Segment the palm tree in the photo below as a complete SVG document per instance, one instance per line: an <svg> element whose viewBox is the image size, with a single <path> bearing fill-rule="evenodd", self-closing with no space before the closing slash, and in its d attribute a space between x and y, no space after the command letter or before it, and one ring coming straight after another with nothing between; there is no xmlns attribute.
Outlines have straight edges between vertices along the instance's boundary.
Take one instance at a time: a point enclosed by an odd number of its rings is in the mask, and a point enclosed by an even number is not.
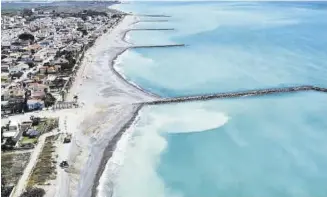
<svg viewBox="0 0 327 197"><path fill-rule="evenodd" d="M66 100L65 99L65 93L66 95L65 90L63 90L59 93L61 93L62 101Z"/></svg>
<svg viewBox="0 0 327 197"><path fill-rule="evenodd" d="M1 128L1 142L3 142L3 138L4 140L3 135L3 134L5 127L3 125Z"/></svg>

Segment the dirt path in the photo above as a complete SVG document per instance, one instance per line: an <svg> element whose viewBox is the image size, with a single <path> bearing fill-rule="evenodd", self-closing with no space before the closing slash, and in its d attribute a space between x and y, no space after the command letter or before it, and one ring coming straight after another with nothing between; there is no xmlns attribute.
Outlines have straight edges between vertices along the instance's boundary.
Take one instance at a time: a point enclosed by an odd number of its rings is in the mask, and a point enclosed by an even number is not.
<svg viewBox="0 0 327 197"><path fill-rule="evenodd" d="M37 146L33 149L33 153L31 155L30 160L24 171L24 172L13 191L11 195L11 197L13 197L20 196L24 191L27 185L28 181L29 178L38 160L38 158L43 149L46 137L52 136L58 134L58 132L56 128L54 131L44 134L39 137Z"/></svg>

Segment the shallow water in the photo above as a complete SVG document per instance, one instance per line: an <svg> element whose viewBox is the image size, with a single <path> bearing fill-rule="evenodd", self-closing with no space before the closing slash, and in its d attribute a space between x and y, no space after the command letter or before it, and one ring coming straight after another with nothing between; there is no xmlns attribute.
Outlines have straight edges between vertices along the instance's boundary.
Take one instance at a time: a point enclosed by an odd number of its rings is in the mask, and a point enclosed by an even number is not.
<svg viewBox="0 0 327 197"><path fill-rule="evenodd" d="M327 115L327 95L320 93L298 93L281 96L269 96L258 98L229 99L171 105L165 105L146 107L142 110L136 125L127 132L118 146L118 151L115 160L120 162L112 162L118 164L107 178L109 182L101 186L103 196L109 190L114 189L114 197L129 197L139 196L148 197L183 196L187 197L238 196L327 196L327 190L325 186L327 179L327 171L325 167L327 163L327 123L325 119ZM108 185L111 180L112 184Z"/></svg>
<svg viewBox="0 0 327 197"><path fill-rule="evenodd" d="M268 197L305 197L309 196L322 197L327 196L327 189L324 185L327 181L327 123L327 95L322 93L307 92L265 96L256 98L220 99L208 101L146 107L142 109L134 126L127 130L117 145L117 149L108 163L98 188L99 196L132 197L210 197L214 196L233 197L237 196ZM172 2L150 3L140 3L119 5L119 9L144 14L162 14L171 15L169 22L155 23L137 23L134 28L178 28L173 32L130 32L127 39L137 45L183 43L190 45L183 48L145 49L130 50L120 56L116 68L130 81L151 92L167 97L239 90L297 85L318 85L327 88L327 20L327 3L226 3L208 2L202 3Z"/></svg>
<svg viewBox="0 0 327 197"><path fill-rule="evenodd" d="M121 63L116 65L125 77L147 90L166 97L241 90L271 87L280 87L298 85L317 85L327 87L327 19L327 10L326 6L315 7L310 4L302 3L295 4L289 3L222 3L213 2L209 3L146 3L122 5L122 9L131 9L137 13L170 14L169 22L151 23L145 22L136 24L134 28L176 28L176 31L133 31L129 33L130 41L138 45L163 44L183 43L189 46L181 48L141 49L134 49L121 56ZM147 18L147 20L156 20L159 18Z"/></svg>

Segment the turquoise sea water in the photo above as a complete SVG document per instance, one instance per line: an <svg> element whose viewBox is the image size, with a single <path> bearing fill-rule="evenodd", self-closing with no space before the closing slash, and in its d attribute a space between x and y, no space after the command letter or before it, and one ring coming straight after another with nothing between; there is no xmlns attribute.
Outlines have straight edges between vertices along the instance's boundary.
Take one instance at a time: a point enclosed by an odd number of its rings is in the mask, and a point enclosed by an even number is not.
<svg viewBox="0 0 327 197"><path fill-rule="evenodd" d="M326 184L327 180L327 120L327 95L319 93L298 93L284 96L219 100L171 105L164 105L144 108L136 125L131 129L129 141L125 148L124 159L115 178L113 188L115 197L132 197L136 196L149 197L201 197L211 197L215 196L230 197L241 196L264 197L306 197L310 196L321 197L327 196ZM112 185L107 185L102 193L104 197L111 190ZM109 179L115 177L111 175Z"/></svg>
<svg viewBox="0 0 327 197"><path fill-rule="evenodd" d="M130 197L233 197L237 196L252 197L327 197L327 95L322 93L307 92L250 98L227 99L168 105L145 107L141 110L136 122L123 136L112 159L107 165L108 169L103 174L104 178L98 189L101 196ZM157 3L146 2L119 5L120 9L142 14L162 14L171 15L169 22L155 23L137 23L136 28L177 28L172 32L134 32L129 34L129 41L138 44L161 44L184 43L190 46L182 48L148 49L129 50L120 57L120 62L116 67L127 79L147 90L165 97L283 86L300 85L318 85L327 88L327 3L301 3L199 2L163 2Z"/></svg>
<svg viewBox="0 0 327 197"><path fill-rule="evenodd" d="M202 3L146 3L125 4L120 7L124 10L130 10L136 13L145 14L163 14L170 15L169 22L153 23L138 23L134 28L176 28L176 31L160 32L138 31L129 33L130 41L140 45L149 44L163 44L182 43L190 46L182 48L148 49L131 50L121 56L121 64L117 65L127 79L132 81L147 90L165 97L240 90L271 87L277 87L308 84L313 85L327 86L327 33L327 3L225 3L212 2ZM158 18L145 18L150 21Z"/></svg>

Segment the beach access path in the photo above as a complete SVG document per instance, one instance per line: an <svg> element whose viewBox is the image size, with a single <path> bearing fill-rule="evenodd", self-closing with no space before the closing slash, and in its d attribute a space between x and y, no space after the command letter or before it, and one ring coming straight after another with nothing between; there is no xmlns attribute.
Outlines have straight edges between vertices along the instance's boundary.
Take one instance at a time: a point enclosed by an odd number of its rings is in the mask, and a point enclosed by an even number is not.
<svg viewBox="0 0 327 197"><path fill-rule="evenodd" d="M19 196L23 193L26 188L30 176L38 160L38 158L43 148L45 141L46 138L57 134L62 130L64 126L63 123L59 123L59 129L54 129L53 131L44 134L39 137L38 142L34 149L26 151L32 152L31 153L30 159L23 173L13 191L10 196L13 197ZM44 117L51 118L58 117L62 117L65 115L72 116L76 113L73 112L79 109L67 109L69 110L51 111L42 111L27 113L19 115L11 116L10 119L13 120L18 121L20 122L25 120L29 120L30 116ZM19 152L23 152L21 151L16 151Z"/></svg>
<svg viewBox="0 0 327 197"><path fill-rule="evenodd" d="M57 131L53 131L48 133L47 133L40 136L38 140L38 143L35 148L34 148L30 158L30 160L23 173L18 183L14 189L14 191L11 196L20 196L24 191L28 183L29 178L38 160L38 158L44 146L45 141L46 137L48 137L59 133Z"/></svg>

